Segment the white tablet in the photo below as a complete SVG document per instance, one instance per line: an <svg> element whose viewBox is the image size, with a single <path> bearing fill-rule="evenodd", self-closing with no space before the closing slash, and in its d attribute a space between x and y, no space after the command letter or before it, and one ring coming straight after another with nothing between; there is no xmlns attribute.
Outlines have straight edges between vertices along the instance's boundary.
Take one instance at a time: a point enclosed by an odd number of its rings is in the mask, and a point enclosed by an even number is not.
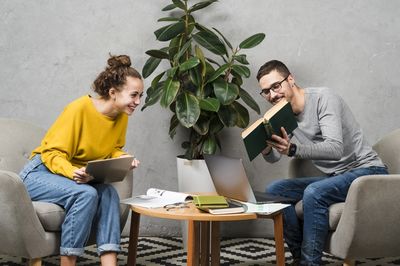
<svg viewBox="0 0 400 266"><path fill-rule="evenodd" d="M134 158L133 156L129 156L125 157L122 157L98 160L89 161L86 167L86 172L95 178L90 182L99 183L104 183L119 182L123 180L127 174L130 169L132 162Z"/></svg>

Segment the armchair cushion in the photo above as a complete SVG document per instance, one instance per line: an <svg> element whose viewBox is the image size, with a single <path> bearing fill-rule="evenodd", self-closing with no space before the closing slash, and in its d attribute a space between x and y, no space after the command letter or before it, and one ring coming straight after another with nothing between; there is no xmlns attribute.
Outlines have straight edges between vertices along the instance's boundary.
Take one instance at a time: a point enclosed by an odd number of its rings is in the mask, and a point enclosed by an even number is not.
<svg viewBox="0 0 400 266"><path fill-rule="evenodd" d="M345 203L343 202L339 203L337 203L330 206L329 211L329 227L332 231L336 230L338 224L342 214L344 207ZM299 218L303 219L303 206L302 201L299 201L295 206L296 213Z"/></svg>
<svg viewBox="0 0 400 266"><path fill-rule="evenodd" d="M55 204L44 202L32 201L36 213L45 231L57 232L61 231L61 226L64 219L65 215L64 209L59 206Z"/></svg>

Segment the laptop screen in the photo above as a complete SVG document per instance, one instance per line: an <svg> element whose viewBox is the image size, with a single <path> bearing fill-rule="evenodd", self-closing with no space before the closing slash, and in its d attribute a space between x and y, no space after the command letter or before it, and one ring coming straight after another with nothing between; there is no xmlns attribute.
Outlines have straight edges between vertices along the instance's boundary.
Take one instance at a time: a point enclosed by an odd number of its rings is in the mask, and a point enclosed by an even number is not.
<svg viewBox="0 0 400 266"><path fill-rule="evenodd" d="M242 160L238 158L232 158L224 156L216 155L205 155L204 157L212 179L218 194L225 196L225 197L248 202L256 202L255 197L252 189L249 182L243 166Z"/></svg>

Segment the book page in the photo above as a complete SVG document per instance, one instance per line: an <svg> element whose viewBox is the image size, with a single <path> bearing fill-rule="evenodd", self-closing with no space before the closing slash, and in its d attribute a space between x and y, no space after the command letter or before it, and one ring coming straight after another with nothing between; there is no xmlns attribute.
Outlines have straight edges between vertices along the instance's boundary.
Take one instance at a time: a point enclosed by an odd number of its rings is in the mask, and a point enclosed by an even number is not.
<svg viewBox="0 0 400 266"><path fill-rule="evenodd" d="M243 130L241 134L242 138L244 138L247 136L256 128L262 123L265 121L267 121L272 117L284 106L288 103L286 100L287 99L281 99L278 103L270 108L263 116L263 118L258 119L252 124L244 130Z"/></svg>
<svg viewBox="0 0 400 266"><path fill-rule="evenodd" d="M261 124L259 123L263 123L264 119L262 118L261 118L257 120L251 125L243 131L242 131L241 135L243 139L244 138L248 135L259 125Z"/></svg>
<svg viewBox="0 0 400 266"><path fill-rule="evenodd" d="M146 194L137 196L119 201L124 204L133 205L141 207L150 208L158 208L163 207L170 204L174 204L184 202L187 200L191 199L191 196L188 194L177 192L151 188L147 190Z"/></svg>
<svg viewBox="0 0 400 266"><path fill-rule="evenodd" d="M155 197L159 197L167 201L182 202L186 201L188 199L192 197L188 194L179 192L165 190L153 188L149 188L146 193L146 195Z"/></svg>

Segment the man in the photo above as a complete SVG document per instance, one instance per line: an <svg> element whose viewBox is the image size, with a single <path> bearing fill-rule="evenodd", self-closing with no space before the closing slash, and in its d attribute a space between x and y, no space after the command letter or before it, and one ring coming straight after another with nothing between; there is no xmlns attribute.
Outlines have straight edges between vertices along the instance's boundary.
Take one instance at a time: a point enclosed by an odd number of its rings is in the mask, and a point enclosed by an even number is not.
<svg viewBox="0 0 400 266"><path fill-rule="evenodd" d="M298 128L293 131L293 135L289 136L282 127L282 138L274 134L266 149L262 153L267 162L276 162L283 154L292 157L312 160L315 166L327 175L323 177L307 177L295 179L286 179L273 182L267 189L269 193L292 198L303 201L304 220L300 221L296 215L294 205L284 209L284 233L285 239L293 256L295 265L321 265L322 252L327 238L329 227L329 206L338 202L344 202L350 185L357 178L364 175L381 174L388 174L387 169L376 153L367 142L361 129L350 110L341 97L328 88L323 87L313 88L302 88L297 85L294 78L286 66L280 61L275 60L265 63L258 72L257 77L262 90L260 94L271 104L275 104L284 98L290 102L298 123Z"/></svg>

